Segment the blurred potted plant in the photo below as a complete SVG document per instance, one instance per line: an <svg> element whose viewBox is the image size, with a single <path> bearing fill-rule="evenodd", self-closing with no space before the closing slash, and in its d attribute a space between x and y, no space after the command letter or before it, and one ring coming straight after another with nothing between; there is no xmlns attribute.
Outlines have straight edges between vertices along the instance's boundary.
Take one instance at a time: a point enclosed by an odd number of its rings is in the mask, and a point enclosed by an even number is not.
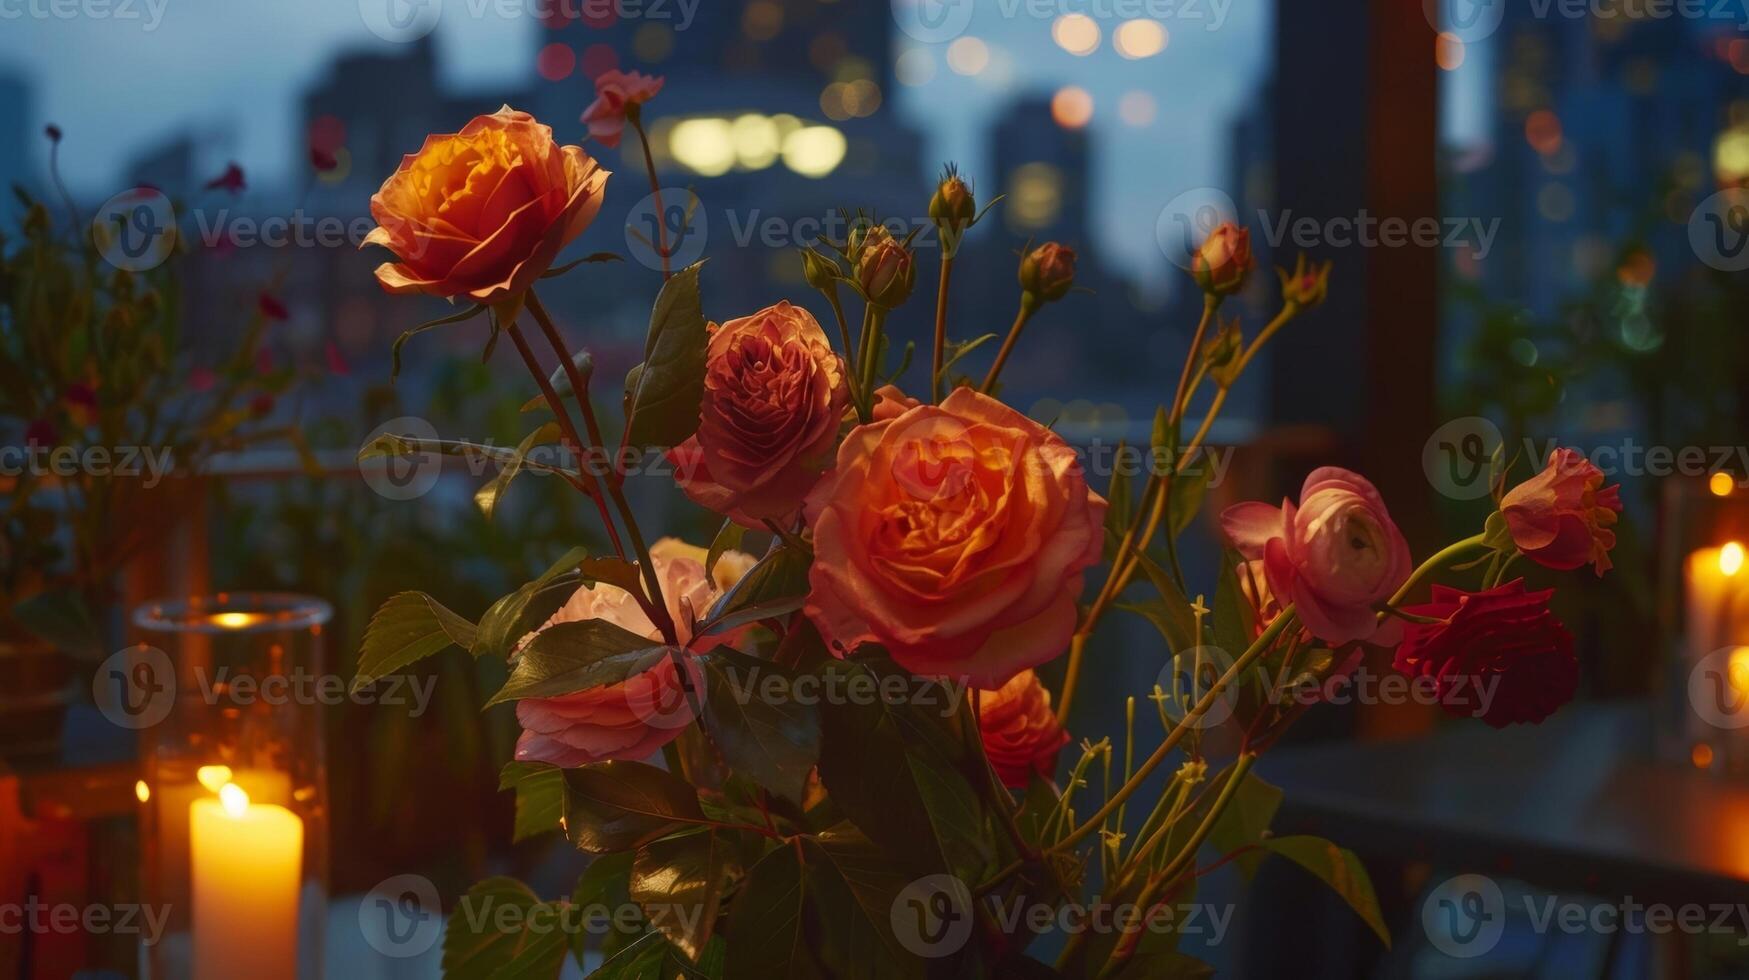
<svg viewBox="0 0 1749 980"><path fill-rule="evenodd" d="M198 472L213 454L277 435L262 424L293 376L258 356L277 301L257 303L232 352L212 366L197 364L183 352L178 260L183 253L172 236L162 263L122 268L104 258L102 234L89 235L70 199L66 203L70 226L24 188L13 187L23 213L14 229L0 231L0 487L0 705L0 756L34 755L53 750L78 664L105 655L120 619L115 610L117 574L127 562L175 524L166 511L180 495L158 492L169 477Z"/></svg>

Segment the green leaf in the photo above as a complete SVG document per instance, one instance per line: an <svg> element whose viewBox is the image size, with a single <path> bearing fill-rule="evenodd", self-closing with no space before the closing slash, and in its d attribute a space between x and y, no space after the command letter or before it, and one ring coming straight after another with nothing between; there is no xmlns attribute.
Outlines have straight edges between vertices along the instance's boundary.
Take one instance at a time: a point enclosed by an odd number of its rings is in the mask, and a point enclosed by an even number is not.
<svg viewBox="0 0 1749 980"><path fill-rule="evenodd" d="M548 279L560 277L587 263L621 262L624 258L612 252L597 252L557 267L552 268L541 275L540 279Z"/></svg>
<svg viewBox="0 0 1749 980"><path fill-rule="evenodd" d="M1251 645L1256 623L1255 611L1239 584L1238 570L1242 557L1229 550L1223 553L1212 618L1215 645L1235 659Z"/></svg>
<svg viewBox="0 0 1749 980"><path fill-rule="evenodd" d="M806 879L818 908L823 941L820 956L836 976L879 978L923 977L923 961L902 947L892 929L893 908L901 892L914 879L852 824L843 823L803 840Z"/></svg>
<svg viewBox="0 0 1749 980"><path fill-rule="evenodd" d="M1153 621L1167 639L1174 654L1200 645L1202 639L1196 635L1195 622L1188 598L1179 589L1171 575L1151 558L1144 554L1136 553L1137 563L1159 594L1159 602L1149 601L1137 605L1123 606L1148 617Z"/></svg>
<svg viewBox="0 0 1749 980"><path fill-rule="evenodd" d="M714 569L718 561L727 551L740 549L746 529L731 518L725 520L711 544L708 551L705 565L707 577L714 575Z"/></svg>
<svg viewBox="0 0 1749 980"><path fill-rule="evenodd" d="M643 363L628 374L626 392L628 430L624 441L628 446L668 448L683 442L697 430L703 393L708 335L699 293L699 263L674 274L663 287L653 310Z"/></svg>
<svg viewBox="0 0 1749 980"><path fill-rule="evenodd" d="M1192 523L1199 512L1208 487L1210 475L1206 464L1193 463L1171 480L1171 497L1169 513L1169 529L1174 538L1178 536Z"/></svg>
<svg viewBox="0 0 1749 980"><path fill-rule="evenodd" d="M565 785L562 770L552 766L538 763L510 762L500 772L499 791L515 790L515 815L513 843L541 834L559 830L564 814Z"/></svg>
<svg viewBox="0 0 1749 980"><path fill-rule="evenodd" d="M104 656L101 632L84 598L74 590L56 590L37 594L16 604L11 611L17 624L32 635L51 645L58 651L85 660L97 660Z"/></svg>
<svg viewBox="0 0 1749 980"><path fill-rule="evenodd" d="M1491 550L1511 554L1517 547L1503 514L1499 510L1490 513L1485 522L1484 531L1484 545Z"/></svg>
<svg viewBox="0 0 1749 980"><path fill-rule="evenodd" d="M806 779L818 760L820 749L820 719L817 705L801 703L794 695L797 675L778 666L723 647L704 658L706 677L703 720L708 733L731 769L799 805L804 802ZM766 676L783 680L778 698L761 697L761 686Z"/></svg>
<svg viewBox="0 0 1749 980"><path fill-rule="evenodd" d="M634 594L642 594L644 587L642 573L638 565L613 557L596 557L584 560L581 565L583 575L593 581L608 584Z"/></svg>
<svg viewBox="0 0 1749 980"><path fill-rule="evenodd" d="M1115 463L1108 487L1108 507L1105 525L1107 537L1107 561L1115 556L1115 542L1120 541L1128 529L1133 513L1135 475L1125 471L1127 447L1121 439L1116 448Z"/></svg>
<svg viewBox="0 0 1749 980"><path fill-rule="evenodd" d="M1283 791L1248 771L1227 807L1217 820L1208 839L1209 844L1224 856L1244 848L1262 844L1271 822L1283 798ZM1267 852L1252 849L1233 860L1246 879L1252 878Z"/></svg>
<svg viewBox="0 0 1749 980"><path fill-rule="evenodd" d="M477 632L475 625L447 609L430 596L419 592L404 592L389 598L374 614L365 632L353 685L355 691L453 644L470 651L475 645Z"/></svg>
<svg viewBox="0 0 1749 980"><path fill-rule="evenodd" d="M640 914L636 915L634 923L627 923L625 912L636 908L631 899L629 885L634 855L630 850L594 856L573 889L571 902L576 911L579 927L571 939L572 953L579 967L583 967L589 940L596 935L601 937L600 949L604 958L609 958L649 931Z"/></svg>
<svg viewBox="0 0 1749 980"><path fill-rule="evenodd" d="M1291 836L1270 839L1264 842L1264 847L1291 860L1330 886L1361 918L1374 932L1388 949L1391 944L1391 936L1384 922L1370 878L1362 862L1350 851L1320 838L1309 836Z"/></svg>
<svg viewBox="0 0 1749 980"><path fill-rule="evenodd" d="M477 491L474 500L488 522L493 518L498 501L521 470L530 451L537 445L557 442L560 437L560 427L556 422L548 421L523 439L510 459L488 483Z"/></svg>
<svg viewBox="0 0 1749 980"><path fill-rule="evenodd" d="M562 363L550 373L548 382L555 394L561 399L573 393L573 386L570 380L571 371ZM593 360L591 352L586 349L581 349L572 355L572 365L587 385L593 370ZM545 408L550 410L551 406L547 401L545 393L541 392L532 397L520 407L519 412L526 413Z"/></svg>
<svg viewBox="0 0 1749 980"><path fill-rule="evenodd" d="M639 904L649 922L692 959L701 954L715 927L724 888L730 877L740 871L733 843L715 828L703 828L652 841L637 850L629 883L630 896Z"/></svg>
<svg viewBox="0 0 1749 980"><path fill-rule="evenodd" d="M558 624L536 633L521 651L505 684L487 703L486 707L512 700L561 696L623 681L654 666L667 657L669 648L599 618Z"/></svg>
<svg viewBox="0 0 1749 980"><path fill-rule="evenodd" d="M565 771L566 789L566 826L571 842L580 849L594 854L634 849L687 825L704 820L695 789L679 777L655 767L636 762L612 761Z"/></svg>
<svg viewBox="0 0 1749 980"><path fill-rule="evenodd" d="M443 944L442 969L445 980L504 980L508 978L549 978L557 976L567 952L566 932L562 925L566 910L555 904L543 902L521 882L505 877L494 877L478 883L469 890L450 917ZM518 924L519 928L504 928L506 922Z"/></svg>
<svg viewBox="0 0 1749 980"><path fill-rule="evenodd" d="M495 602L481 619L476 640L471 650L475 656L492 655L506 658L518 640L541 625L581 587L580 563L587 558L587 549L574 547L538 578Z"/></svg>
<svg viewBox="0 0 1749 980"><path fill-rule="evenodd" d="M402 333L393 343L391 349L392 364L391 381L396 380L401 369L401 352L404 345L416 335L438 327L466 321L475 317L488 308L482 304L476 304L470 308L448 316L425 322Z"/></svg>
<svg viewBox="0 0 1749 980"><path fill-rule="evenodd" d="M962 359L990 341L997 339L1001 335L994 333L988 333L973 339L961 342L950 341L944 347L942 373L943 377Z"/></svg>
<svg viewBox="0 0 1749 980"><path fill-rule="evenodd" d="M936 682L922 682L884 662L848 661L827 665L825 681L839 691L864 690L876 693L870 698L853 698L822 713L821 779L840 811L891 854L915 858L919 870L953 873L968 881L981 881L993 857L984 827L986 813L970 779L975 775L964 750L963 720L955 703ZM884 694L889 689L903 692L891 702Z"/></svg>
<svg viewBox="0 0 1749 980"><path fill-rule="evenodd" d="M785 616L801 608L809 592L808 572L813 557L797 548L785 545L778 548L759 560L712 608L698 630L701 635L716 633L763 619Z"/></svg>
<svg viewBox="0 0 1749 980"><path fill-rule="evenodd" d="M805 905L811 896L797 848L787 846L774 849L752 867L732 908L726 932L729 951L724 975L726 980L773 980L777 978L811 978L823 975L811 952L805 923Z"/></svg>

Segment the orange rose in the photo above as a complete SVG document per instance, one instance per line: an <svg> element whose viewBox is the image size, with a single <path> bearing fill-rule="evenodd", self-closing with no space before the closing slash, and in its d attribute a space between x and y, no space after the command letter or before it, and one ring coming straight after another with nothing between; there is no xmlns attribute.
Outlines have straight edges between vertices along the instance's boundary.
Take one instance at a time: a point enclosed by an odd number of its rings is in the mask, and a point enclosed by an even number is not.
<svg viewBox="0 0 1749 980"><path fill-rule="evenodd" d="M961 677L988 689L1062 652L1075 628L1083 570L1099 561L1106 502L1087 487L1076 453L1054 433L999 402L970 388L956 389L940 406L924 404L852 431L839 449L836 468L809 495L806 510L816 539L807 614L841 652L863 643L882 644L899 663L919 675Z"/></svg>
<svg viewBox="0 0 1749 980"><path fill-rule="evenodd" d="M458 134L429 136L418 153L407 156L371 200L371 212L378 225L364 241L389 248L402 261L380 265L375 274L386 290L396 293L422 292L447 298L464 296L489 305L520 294L550 267L558 253L590 224L600 208L609 173L577 146L557 146L550 128L507 105L494 114L475 117Z"/></svg>
<svg viewBox="0 0 1749 980"><path fill-rule="evenodd" d="M1054 772L1058 752L1071 738L1058 723L1052 710L1050 693L1030 669L1017 674L1001 687L980 696L978 717L981 738L990 763L1005 786L1014 789L1025 789L1035 772L1049 779Z"/></svg>
<svg viewBox="0 0 1749 980"><path fill-rule="evenodd" d="M828 465L849 397L845 367L813 315L785 301L747 317L712 327L698 433L669 452L681 487L696 502L752 528L763 528L763 521L792 517Z"/></svg>

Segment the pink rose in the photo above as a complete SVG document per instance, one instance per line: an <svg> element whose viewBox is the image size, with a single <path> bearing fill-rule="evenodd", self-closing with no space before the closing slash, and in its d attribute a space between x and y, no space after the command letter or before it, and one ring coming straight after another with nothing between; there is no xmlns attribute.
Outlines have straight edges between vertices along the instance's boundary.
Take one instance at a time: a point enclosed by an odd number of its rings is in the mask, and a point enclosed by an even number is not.
<svg viewBox="0 0 1749 980"><path fill-rule="evenodd" d="M837 466L810 493L805 510L816 538L806 613L841 653L864 643L882 644L898 663L919 675L961 677L988 689L1063 652L1075 627L1084 570L1100 561L1106 502L1087 487L1076 452L1050 430L974 389L959 388L938 405L922 405L851 431L838 451Z"/></svg>
<svg viewBox="0 0 1749 980"><path fill-rule="evenodd" d="M1613 566L1608 554L1615 544L1614 526L1622 509L1618 485L1603 487L1604 474L1580 453L1563 447L1552 451L1544 470L1503 496L1500 509L1516 546L1528 557L1546 567L1568 571L1590 563L1599 576Z"/></svg>
<svg viewBox="0 0 1749 980"><path fill-rule="evenodd" d="M981 695L978 704L980 734L988 759L1005 787L1025 790L1035 772L1048 779L1053 775L1059 750L1070 741L1070 736L1058 723L1051 706L1051 695L1031 669L1017 674L1001 687Z"/></svg>
<svg viewBox="0 0 1749 980"><path fill-rule="evenodd" d="M569 768L612 759L643 760L679 735L695 716L672 659L665 659L624 681L559 697L527 699L517 702L517 720L524 730L515 749L515 758ZM694 620L702 616L723 592L682 544L664 540L651 549L669 613L673 617L682 645L692 645ZM655 646L662 642L661 635L630 592L603 583L580 588L539 630L562 623L599 619L650 639ZM732 552L718 563L719 575L728 567L746 568L749 559ZM695 690L702 690L701 671L689 656L685 660ZM733 642L733 637L715 636L699 638L699 646Z"/></svg>
<svg viewBox="0 0 1749 980"><path fill-rule="evenodd" d="M681 487L694 501L751 528L763 528L765 521L791 518L830 462L849 397L847 371L812 314L785 301L747 317L713 327L707 351L705 387L698 433L669 452Z"/></svg>
<svg viewBox="0 0 1749 980"><path fill-rule="evenodd" d="M628 107L646 103L660 92L664 83L664 77L646 75L636 72L622 72L616 69L604 72L595 79L596 99L583 113L580 121L587 125L590 136L608 148L618 148L627 119Z"/></svg>
<svg viewBox="0 0 1749 980"><path fill-rule="evenodd" d="M1256 502L1238 504L1224 511L1220 521L1231 542L1248 559L1263 561L1269 589L1278 600L1293 602L1301 622L1317 637L1333 645L1363 640L1383 645L1395 642L1401 631L1401 621L1389 618L1381 626L1376 611L1407 579L1411 571L1409 549L1376 489L1363 477L1341 468L1327 467L1313 471L1305 481L1298 506L1285 499L1280 509Z"/></svg>

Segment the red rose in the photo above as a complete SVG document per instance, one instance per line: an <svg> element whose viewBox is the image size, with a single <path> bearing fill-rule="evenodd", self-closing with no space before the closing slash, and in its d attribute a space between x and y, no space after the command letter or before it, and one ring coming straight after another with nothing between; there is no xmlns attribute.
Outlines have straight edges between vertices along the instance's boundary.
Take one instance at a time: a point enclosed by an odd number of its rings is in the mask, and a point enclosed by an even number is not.
<svg viewBox="0 0 1749 980"><path fill-rule="evenodd" d="M619 145L627 119L628 107L643 105L659 93L664 83L663 77L645 75L635 71L623 72L616 69L604 72L595 79L597 98L583 113L580 120L588 127L589 135L608 148L615 148Z"/></svg>
<svg viewBox="0 0 1749 980"><path fill-rule="evenodd" d="M1054 773L1058 752L1071 738L1058 723L1052 710L1050 693L1030 669L1017 674L1001 687L983 694L978 701L980 734L987 756L1003 784L1012 789L1025 789L1035 772L1048 778Z"/></svg>
<svg viewBox="0 0 1749 980"><path fill-rule="evenodd" d="M1528 557L1550 569L1573 570L1590 562L1600 576L1613 565L1608 555L1615 543L1614 526L1622 509L1618 485L1603 487L1604 474L1580 453L1562 447L1551 452L1545 470L1506 493L1500 509L1516 546Z"/></svg>
<svg viewBox="0 0 1749 980"><path fill-rule="evenodd" d="M814 317L804 309L786 302L712 328L708 347L705 390L697 434L669 452L679 484L694 501L752 528L793 515L831 462L848 399L847 371Z"/></svg>
<svg viewBox="0 0 1749 980"><path fill-rule="evenodd" d="M1435 624L1408 623L1394 662L1396 669L1412 677L1436 678L1440 703L1449 715L1477 716L1495 728L1518 722L1539 723L1574 696L1579 678L1572 636L1547 608L1552 591L1527 592L1521 579L1477 594L1435 585L1432 603L1404 608L1410 614L1442 620Z"/></svg>

